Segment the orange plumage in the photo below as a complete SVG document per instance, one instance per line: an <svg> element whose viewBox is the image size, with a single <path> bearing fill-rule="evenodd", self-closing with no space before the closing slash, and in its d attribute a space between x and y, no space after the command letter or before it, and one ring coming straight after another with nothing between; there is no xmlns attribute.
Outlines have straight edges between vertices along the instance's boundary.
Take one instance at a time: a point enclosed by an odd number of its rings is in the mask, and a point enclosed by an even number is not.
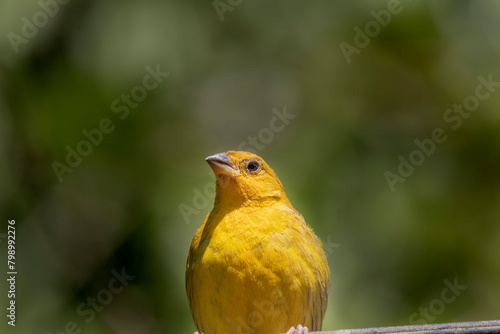
<svg viewBox="0 0 500 334"><path fill-rule="evenodd" d="M281 183L275 173L260 157L248 152L230 151L206 158L216 175L217 192L213 209L208 215L194 237L188 256L186 274L186 287L190 308L198 331L208 334L260 333L265 334L286 332L292 326L300 324L314 331L320 330L326 309L330 282L329 268L321 242L288 200ZM288 332L307 333L307 329L300 328Z"/></svg>

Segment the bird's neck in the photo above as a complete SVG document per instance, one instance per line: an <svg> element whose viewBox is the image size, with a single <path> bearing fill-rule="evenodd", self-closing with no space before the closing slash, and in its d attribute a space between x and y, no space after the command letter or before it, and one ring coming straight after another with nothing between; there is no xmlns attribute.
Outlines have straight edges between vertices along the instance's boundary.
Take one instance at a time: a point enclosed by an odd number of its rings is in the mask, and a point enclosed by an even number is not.
<svg viewBox="0 0 500 334"><path fill-rule="evenodd" d="M281 191L277 189L263 189L263 191L257 192L246 191L245 189L241 189L236 183L228 182L216 182L216 193L214 207L218 207L230 211L242 207L248 206L253 207L260 207L273 205L279 202L283 202L285 204L290 204L285 194Z"/></svg>

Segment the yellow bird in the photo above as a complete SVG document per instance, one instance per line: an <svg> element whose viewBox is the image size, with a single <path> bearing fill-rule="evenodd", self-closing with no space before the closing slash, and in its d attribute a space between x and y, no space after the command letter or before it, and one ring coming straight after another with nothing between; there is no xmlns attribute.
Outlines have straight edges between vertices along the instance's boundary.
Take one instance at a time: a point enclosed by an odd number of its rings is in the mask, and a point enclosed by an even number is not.
<svg viewBox="0 0 500 334"><path fill-rule="evenodd" d="M216 194L214 206L193 238L187 261L186 276L186 289L190 307L197 330L205 334L250 334L293 333L306 334L308 330L320 331L325 313L330 284L330 274L327 261L321 242L304 220L303 216L293 208L275 172L259 157L253 153L237 151L230 151L205 158L216 175Z"/></svg>

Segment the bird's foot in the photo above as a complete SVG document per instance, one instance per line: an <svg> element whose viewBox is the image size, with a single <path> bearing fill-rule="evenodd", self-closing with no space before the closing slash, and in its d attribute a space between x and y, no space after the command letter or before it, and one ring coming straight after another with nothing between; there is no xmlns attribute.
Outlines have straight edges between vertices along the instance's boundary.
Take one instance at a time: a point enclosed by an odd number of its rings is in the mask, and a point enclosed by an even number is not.
<svg viewBox="0 0 500 334"><path fill-rule="evenodd" d="M302 325L298 325L296 330L295 327L291 327L288 331L287 334L308 334L309 332L307 327L303 327Z"/></svg>

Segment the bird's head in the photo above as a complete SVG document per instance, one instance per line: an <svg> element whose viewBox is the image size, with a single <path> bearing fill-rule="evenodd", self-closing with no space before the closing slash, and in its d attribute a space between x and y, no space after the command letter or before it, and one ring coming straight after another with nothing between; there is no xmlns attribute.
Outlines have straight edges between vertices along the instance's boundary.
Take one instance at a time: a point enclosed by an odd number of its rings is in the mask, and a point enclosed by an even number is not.
<svg viewBox="0 0 500 334"><path fill-rule="evenodd" d="M264 205L270 201L287 200L282 184L273 170L263 159L253 153L241 151L228 151L226 152L217 154L210 156L205 159L209 164L216 176L217 191L216 202L239 204L246 203L250 205Z"/></svg>

